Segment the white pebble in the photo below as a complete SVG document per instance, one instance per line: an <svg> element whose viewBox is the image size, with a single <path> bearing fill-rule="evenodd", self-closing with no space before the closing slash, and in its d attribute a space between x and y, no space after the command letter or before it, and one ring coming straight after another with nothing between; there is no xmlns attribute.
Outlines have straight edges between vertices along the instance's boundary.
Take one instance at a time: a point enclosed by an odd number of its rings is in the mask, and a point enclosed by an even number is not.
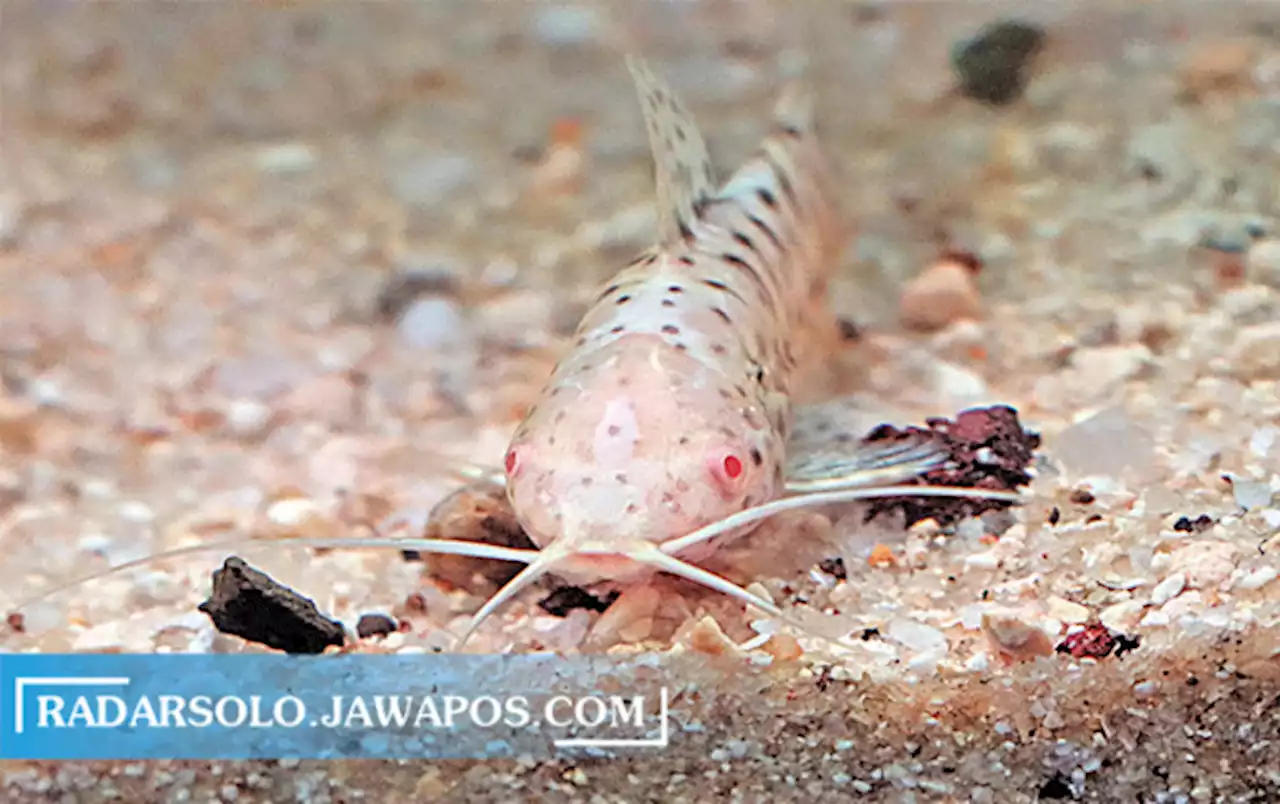
<svg viewBox="0 0 1280 804"><path fill-rule="evenodd" d="M445 298L428 297L417 300L404 312L398 324L398 331L405 344L414 348L432 349L460 343L466 339L464 319L456 304Z"/></svg>
<svg viewBox="0 0 1280 804"><path fill-rule="evenodd" d="M1264 427L1255 431L1250 438L1250 451L1256 456L1260 458L1266 457L1270 451L1272 447L1280 437L1280 428L1274 427Z"/></svg>
<svg viewBox="0 0 1280 804"><path fill-rule="evenodd" d="M1254 590L1259 589L1276 579L1280 572L1276 567L1267 565L1253 570L1238 580L1236 584L1237 588L1249 590Z"/></svg>
<svg viewBox="0 0 1280 804"><path fill-rule="evenodd" d="M310 147L301 143L284 143L263 148L257 152L255 161L260 170L275 173L304 171L310 169L316 161L316 155Z"/></svg>
<svg viewBox="0 0 1280 804"><path fill-rule="evenodd" d="M1271 487L1266 483L1235 478L1232 484L1234 498L1237 505L1246 510L1265 506L1270 503L1272 496Z"/></svg>
<svg viewBox="0 0 1280 804"><path fill-rule="evenodd" d="M1186 575L1181 572L1176 572L1167 577L1152 590L1151 601L1154 605L1161 606L1182 592L1186 584Z"/></svg>
<svg viewBox="0 0 1280 804"><path fill-rule="evenodd" d="M929 625L905 618L897 618L889 622L885 634L886 638L902 645L914 651L927 652L946 651L949 644L945 635L939 630Z"/></svg>
<svg viewBox="0 0 1280 804"><path fill-rule="evenodd" d="M261 433L271 419L272 411L268 405L257 400L248 398L239 398L231 402L228 407L226 417L227 425L234 435L242 437L250 437Z"/></svg>
<svg viewBox="0 0 1280 804"><path fill-rule="evenodd" d="M299 525L318 513L318 506L314 501L308 498L297 497L280 500L274 503L267 509L266 516L272 523L282 526L294 526Z"/></svg>

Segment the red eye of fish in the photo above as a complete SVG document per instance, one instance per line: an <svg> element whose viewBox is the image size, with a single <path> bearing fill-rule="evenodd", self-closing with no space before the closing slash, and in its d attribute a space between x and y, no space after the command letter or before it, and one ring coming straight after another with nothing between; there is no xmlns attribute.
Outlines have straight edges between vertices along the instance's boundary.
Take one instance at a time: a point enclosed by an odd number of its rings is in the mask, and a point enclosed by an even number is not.
<svg viewBox="0 0 1280 804"><path fill-rule="evenodd" d="M513 448L508 451L505 457L504 463L506 474L511 475L515 470L518 463L518 458L516 450Z"/></svg>
<svg viewBox="0 0 1280 804"><path fill-rule="evenodd" d="M723 469L726 476L731 479L737 479L742 475L743 469L742 461L735 455L731 454L724 457L722 464Z"/></svg>

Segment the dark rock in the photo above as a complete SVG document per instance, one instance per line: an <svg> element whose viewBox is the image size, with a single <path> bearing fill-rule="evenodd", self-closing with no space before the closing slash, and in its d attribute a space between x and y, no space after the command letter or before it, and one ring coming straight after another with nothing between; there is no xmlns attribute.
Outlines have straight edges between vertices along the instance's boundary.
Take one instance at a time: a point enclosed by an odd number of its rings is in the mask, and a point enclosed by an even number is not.
<svg viewBox="0 0 1280 804"><path fill-rule="evenodd" d="M988 26L972 38L959 43L952 51L952 64L959 78L961 91L967 96L992 105L1006 105L1020 97L1026 84L1028 65L1043 46L1045 35L1042 29L1026 23L1011 21L1001 21Z"/></svg>
<svg viewBox="0 0 1280 804"><path fill-rule="evenodd" d="M320 654L329 646L344 646L345 636L341 624L321 615L313 602L249 566L240 557L227 558L222 568L213 573L212 596L197 608L207 614L220 632L233 635L291 654Z"/></svg>
<svg viewBox="0 0 1280 804"><path fill-rule="evenodd" d="M953 422L942 418L927 420L927 429L912 427L901 429L886 424L874 429L863 441L868 442L925 438L945 446L949 454L949 462L903 484L968 487L1006 491L1012 491L1032 481L1027 471L1040 444L1040 435L1023 430L1014 409L1005 405L962 411ZM904 514L907 527L929 517L943 526L990 511L1007 509L1012 503L1000 500L888 497L873 501L867 511L866 520L897 510Z"/></svg>
<svg viewBox="0 0 1280 804"><path fill-rule="evenodd" d="M394 619L384 614L367 614L361 616L356 627L357 636L362 639L367 639L374 636L384 636L398 631L398 625Z"/></svg>
<svg viewBox="0 0 1280 804"><path fill-rule="evenodd" d="M596 612L603 612L616 600L619 595L617 591L610 592L606 597L602 599L592 595L579 587L565 586L558 589L540 602L539 606L548 613L558 617L565 617L571 612L578 609L585 609Z"/></svg>

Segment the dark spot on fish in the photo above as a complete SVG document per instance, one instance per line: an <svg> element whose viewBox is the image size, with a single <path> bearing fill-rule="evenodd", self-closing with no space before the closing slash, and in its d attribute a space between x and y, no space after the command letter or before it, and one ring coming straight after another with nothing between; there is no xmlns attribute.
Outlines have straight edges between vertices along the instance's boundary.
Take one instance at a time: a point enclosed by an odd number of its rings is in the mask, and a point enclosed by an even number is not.
<svg viewBox="0 0 1280 804"><path fill-rule="evenodd" d="M713 313L717 315L727 324L732 325L732 321L728 313L724 310L717 307L712 309Z"/></svg>
<svg viewBox="0 0 1280 804"><path fill-rule="evenodd" d="M667 289L669 293L674 294L679 294L683 293L683 288L679 285L670 285Z"/></svg>
<svg viewBox="0 0 1280 804"><path fill-rule="evenodd" d="M750 454L753 463L757 466L761 466L763 462L763 458L762 454L758 448L752 448Z"/></svg>
<svg viewBox="0 0 1280 804"><path fill-rule="evenodd" d="M721 344L717 343L712 345L712 349L713 353L719 356L723 356L727 353L727 349Z"/></svg>
<svg viewBox="0 0 1280 804"><path fill-rule="evenodd" d="M782 250L782 244L778 236L768 224L760 218L753 215L748 217L752 223L766 235L777 249Z"/></svg>
<svg viewBox="0 0 1280 804"><path fill-rule="evenodd" d="M633 503L626 505L625 512L628 514L634 514L638 513L638 506Z"/></svg>
<svg viewBox="0 0 1280 804"><path fill-rule="evenodd" d="M723 283L716 280L708 279L703 279L703 284L714 289L727 292L730 290L728 286Z"/></svg>
<svg viewBox="0 0 1280 804"><path fill-rule="evenodd" d="M618 297L615 303L619 306L623 305L630 301L632 297L629 295L624 294L624 295Z"/></svg>
<svg viewBox="0 0 1280 804"><path fill-rule="evenodd" d="M609 331L613 334L618 334L624 331L625 327L623 325L619 325L614 327Z"/></svg>
<svg viewBox="0 0 1280 804"><path fill-rule="evenodd" d="M667 298L662 301L661 305L666 308L673 308L675 305L675 300Z"/></svg>
<svg viewBox="0 0 1280 804"><path fill-rule="evenodd" d="M607 430L609 436L618 436L621 432L621 428L617 425L610 425Z"/></svg>
<svg viewBox="0 0 1280 804"><path fill-rule="evenodd" d="M692 266L696 263L693 258L687 255L683 255L678 258L679 262L687 266Z"/></svg>
<svg viewBox="0 0 1280 804"><path fill-rule="evenodd" d="M614 480L619 483L623 484L627 483L627 477L625 473L616 473L614 476Z"/></svg>
<svg viewBox="0 0 1280 804"><path fill-rule="evenodd" d="M763 366L757 366L755 375L755 379L757 383L763 384L765 380L765 370Z"/></svg>
<svg viewBox="0 0 1280 804"><path fill-rule="evenodd" d="M687 351L688 347L686 343L680 342L674 343L674 348L680 351Z"/></svg>
<svg viewBox="0 0 1280 804"><path fill-rule="evenodd" d="M783 124L780 128L781 133L790 138L798 138L802 136L802 130L796 126L789 124Z"/></svg>
<svg viewBox="0 0 1280 804"><path fill-rule="evenodd" d="M687 222L682 219L679 223L679 228L682 239L689 240L693 238L693 232Z"/></svg>
<svg viewBox="0 0 1280 804"><path fill-rule="evenodd" d="M662 333L670 335L677 335L681 333L679 329L676 325L666 324L661 329Z"/></svg>
<svg viewBox="0 0 1280 804"><path fill-rule="evenodd" d="M678 444L683 447L689 443L689 439L687 436L683 436L678 439Z"/></svg>
<svg viewBox="0 0 1280 804"><path fill-rule="evenodd" d="M765 188L757 188L757 195L764 204L769 208L775 210L777 209L777 200L773 193Z"/></svg>
<svg viewBox="0 0 1280 804"><path fill-rule="evenodd" d="M576 346L580 347L584 346L587 342L587 338L584 336L578 338L576 342Z"/></svg>
<svg viewBox="0 0 1280 804"><path fill-rule="evenodd" d="M593 483L593 478L589 476L581 478L580 485L583 487L590 487Z"/></svg>
<svg viewBox="0 0 1280 804"><path fill-rule="evenodd" d="M676 125L674 129L675 134L677 139L682 143L686 143L688 138L686 132L683 126Z"/></svg>
<svg viewBox="0 0 1280 804"><path fill-rule="evenodd" d="M734 231L733 234L735 241L754 253L759 254L759 253L753 241L746 235L740 231Z"/></svg>

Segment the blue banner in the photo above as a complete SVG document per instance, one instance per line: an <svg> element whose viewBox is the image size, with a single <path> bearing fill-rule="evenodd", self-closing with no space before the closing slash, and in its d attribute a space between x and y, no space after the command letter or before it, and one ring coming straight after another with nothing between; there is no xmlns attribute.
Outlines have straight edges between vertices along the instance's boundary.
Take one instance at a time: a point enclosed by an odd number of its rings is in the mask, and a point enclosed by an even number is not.
<svg viewBox="0 0 1280 804"><path fill-rule="evenodd" d="M671 689L663 684L658 658L563 657L554 655L282 655L0 654L0 760L185 759L488 758L527 756L538 758L571 751L608 755L626 751L661 751L671 741Z"/></svg>

